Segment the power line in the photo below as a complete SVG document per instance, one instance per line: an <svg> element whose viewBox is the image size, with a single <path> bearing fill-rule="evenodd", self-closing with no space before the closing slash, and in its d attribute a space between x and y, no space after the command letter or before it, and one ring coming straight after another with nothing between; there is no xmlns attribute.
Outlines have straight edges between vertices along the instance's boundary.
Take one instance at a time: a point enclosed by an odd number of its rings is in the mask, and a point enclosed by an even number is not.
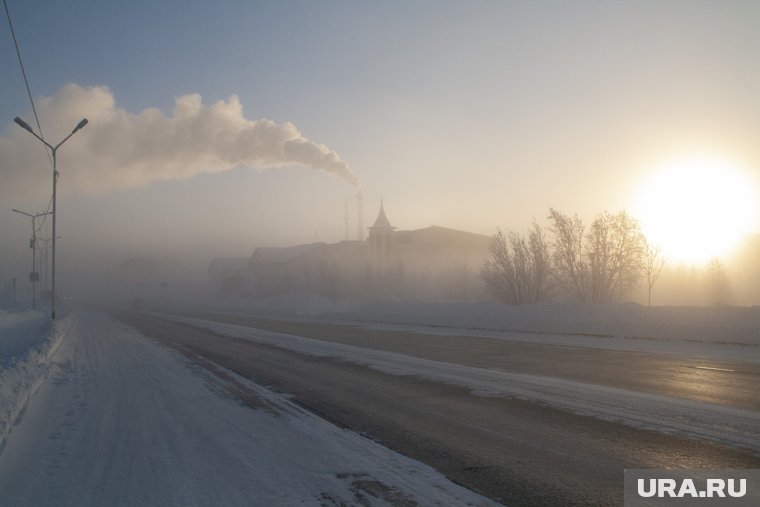
<svg viewBox="0 0 760 507"><path fill-rule="evenodd" d="M19 62L26 89L38 129L40 133L40 137L44 139L43 133L36 109L23 63L20 50L10 16L7 0L3 0L7 19ZM53 163L50 153L47 148L44 148L52 167Z"/></svg>
<svg viewBox="0 0 760 507"><path fill-rule="evenodd" d="M46 213L51 211L52 203L53 199L52 194L51 195L48 206L47 205ZM48 215L45 215L39 228L38 233L45 225L47 218Z"/></svg>
<svg viewBox="0 0 760 507"><path fill-rule="evenodd" d="M14 43L20 67L28 96L40 135L44 140L44 135L41 126L34 101L31 93L29 84L16 35L13 26L7 3L7 0L3 0L6 15L10 30ZM38 232L44 227L47 219L47 215L44 215L42 222L39 227ZM52 166L53 162L50 153L46 147L44 147L47 156ZM50 211L52 204L52 194L49 203L47 207L46 212Z"/></svg>
<svg viewBox="0 0 760 507"><path fill-rule="evenodd" d="M52 205L52 194L47 208L45 212L46 213L43 217L43 219L41 223L37 229L37 232L40 233L44 227L47 219L47 213L49 213Z"/></svg>

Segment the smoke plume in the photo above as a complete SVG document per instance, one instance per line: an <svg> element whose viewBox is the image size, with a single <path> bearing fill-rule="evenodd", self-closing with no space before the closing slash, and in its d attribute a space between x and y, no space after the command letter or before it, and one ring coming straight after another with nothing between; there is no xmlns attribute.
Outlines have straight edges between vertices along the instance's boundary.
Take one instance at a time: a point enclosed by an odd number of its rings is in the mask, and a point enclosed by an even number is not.
<svg viewBox="0 0 760 507"><path fill-rule="evenodd" d="M268 120L250 120L245 118L238 97L233 95L228 100L206 105L199 94L188 94L176 98L173 114L168 117L156 108L148 108L138 114L131 114L116 105L113 94L104 86L84 87L69 83L56 96L39 100L38 109L47 140L53 144L66 136L82 117L90 122L61 148L58 158L58 166L69 190L96 191L139 186L158 180L185 179L203 172L210 173L225 171L237 166L245 166L260 170L291 165L300 165L320 170L339 177L358 187L358 178L336 152L326 146L305 138L297 128L289 122L278 124ZM39 194L50 168L39 142L28 133L12 124L0 141L0 161L3 183L0 187L0 197Z"/></svg>

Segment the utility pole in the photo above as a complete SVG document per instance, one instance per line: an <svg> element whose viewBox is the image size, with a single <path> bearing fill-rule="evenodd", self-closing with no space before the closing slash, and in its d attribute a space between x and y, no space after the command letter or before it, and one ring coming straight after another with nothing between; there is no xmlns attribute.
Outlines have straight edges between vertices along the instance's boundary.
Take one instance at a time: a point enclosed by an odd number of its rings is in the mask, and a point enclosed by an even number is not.
<svg viewBox="0 0 760 507"><path fill-rule="evenodd" d="M36 310L36 284L39 280L39 272L36 271L36 219L41 216L52 214L48 212L32 214L15 209L11 211L31 217L32 225L32 237L30 241L30 246L32 249L32 268L28 278L32 284L32 308Z"/></svg>
<svg viewBox="0 0 760 507"><path fill-rule="evenodd" d="M37 238L37 242L43 242L44 244L42 251L44 254L44 261L41 254L41 261L43 262L44 270L44 274L43 293L49 290L49 282L48 284L49 276L48 262L49 258L48 253L52 239L53 238ZM61 240L61 235L56 238Z"/></svg>
<svg viewBox="0 0 760 507"><path fill-rule="evenodd" d="M57 151L67 140L88 123L88 119L82 119L71 132L68 136L67 136L55 146L51 145L40 136L36 134L30 125L18 117L14 118L15 123L33 135L52 151L53 171L52 211L52 278L51 311L51 318L55 320L56 314L56 293L55 289L56 275L56 221L57 215L56 211L57 199L57 182L59 174L57 170Z"/></svg>

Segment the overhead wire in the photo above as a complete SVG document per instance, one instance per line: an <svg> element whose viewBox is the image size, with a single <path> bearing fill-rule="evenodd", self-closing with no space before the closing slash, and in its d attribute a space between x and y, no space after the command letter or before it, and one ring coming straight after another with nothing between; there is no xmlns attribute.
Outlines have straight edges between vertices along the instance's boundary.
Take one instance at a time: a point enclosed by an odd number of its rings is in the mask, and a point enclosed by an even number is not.
<svg viewBox="0 0 760 507"><path fill-rule="evenodd" d="M41 230L45 225L50 212L52 207L52 199L53 201L52 195L52 193L47 207L45 212L46 214L44 215L40 225L37 230L37 232L40 232Z"/></svg>
<svg viewBox="0 0 760 507"><path fill-rule="evenodd" d="M4 7L10 31L13 41L28 97L34 116L37 127L41 138L44 140L44 135L30 88L29 82L26 73L18 42L13 25L8 7L7 0L3 0ZM47 156L51 164L51 168L53 165L53 161L49 149L46 145L43 145ZM39 232L45 224L48 215L44 215L42 222L39 227L37 232ZM51 210L52 204L52 194L46 210L46 214Z"/></svg>
<svg viewBox="0 0 760 507"><path fill-rule="evenodd" d="M3 0L6 15L13 41L19 63L24 81L27 93L41 138L45 139L42 129L31 92L18 42L12 22L7 2L7 0ZM52 167L52 157L51 157L47 147L45 149Z"/></svg>

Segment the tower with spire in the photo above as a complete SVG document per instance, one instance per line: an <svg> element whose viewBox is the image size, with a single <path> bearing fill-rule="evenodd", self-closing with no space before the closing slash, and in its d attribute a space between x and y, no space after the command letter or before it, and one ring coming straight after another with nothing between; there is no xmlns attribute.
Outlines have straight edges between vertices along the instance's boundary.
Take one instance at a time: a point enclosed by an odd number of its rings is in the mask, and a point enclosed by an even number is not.
<svg viewBox="0 0 760 507"><path fill-rule="evenodd" d="M394 243L393 239L395 227L392 226L385 213L383 201L381 198L381 204L379 212L374 224L369 229L369 235L368 239L373 258L375 262L381 265L387 264L392 258L394 254Z"/></svg>

